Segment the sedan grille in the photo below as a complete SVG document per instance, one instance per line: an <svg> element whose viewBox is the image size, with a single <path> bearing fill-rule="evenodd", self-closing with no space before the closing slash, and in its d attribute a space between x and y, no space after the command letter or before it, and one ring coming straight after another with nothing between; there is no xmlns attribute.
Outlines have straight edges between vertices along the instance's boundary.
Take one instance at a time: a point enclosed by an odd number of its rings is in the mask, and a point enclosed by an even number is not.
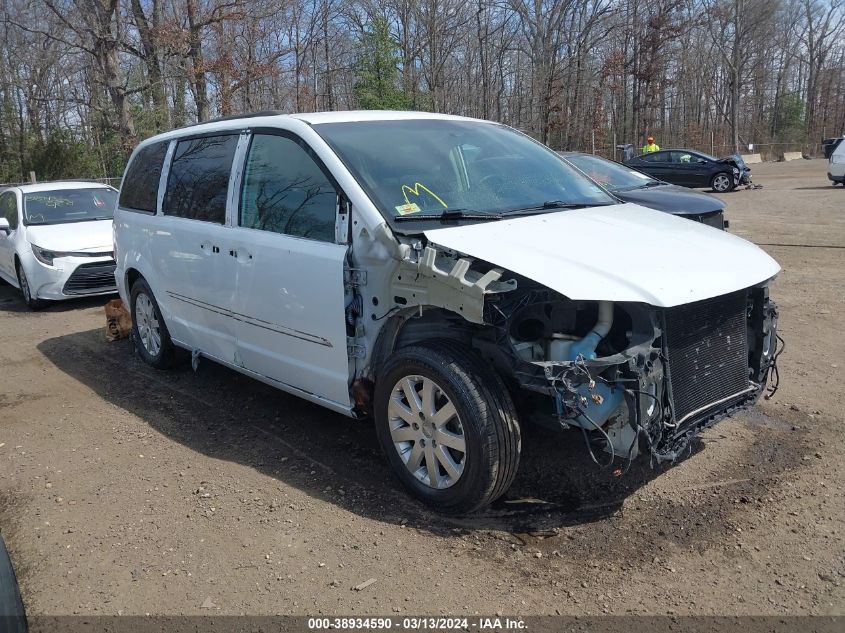
<svg viewBox="0 0 845 633"><path fill-rule="evenodd" d="M669 309L665 312L666 338L666 351L668 362L668 373L675 423L682 423L705 414L718 405L727 406L750 390L746 312L746 290Z"/></svg>
<svg viewBox="0 0 845 633"><path fill-rule="evenodd" d="M703 224L722 230L724 230L724 217L723 212L719 212L700 216L696 216L696 219Z"/></svg>
<svg viewBox="0 0 845 633"><path fill-rule="evenodd" d="M79 265L64 284L63 293L67 295L78 295L112 291L117 289L114 274L116 264L114 260Z"/></svg>

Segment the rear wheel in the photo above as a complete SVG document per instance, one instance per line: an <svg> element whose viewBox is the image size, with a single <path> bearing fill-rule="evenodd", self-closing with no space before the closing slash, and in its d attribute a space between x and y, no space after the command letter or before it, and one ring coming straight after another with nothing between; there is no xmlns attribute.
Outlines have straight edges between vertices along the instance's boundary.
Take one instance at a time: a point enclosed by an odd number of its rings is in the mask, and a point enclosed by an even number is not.
<svg viewBox="0 0 845 633"><path fill-rule="evenodd" d="M521 445L520 430L513 404L502 380L471 351L451 342L436 341L421 345L400 349L392 356L380 373L375 392L375 422L380 443L397 477L415 497L441 511L453 513L472 512L490 504L506 492L516 475Z"/></svg>
<svg viewBox="0 0 845 633"><path fill-rule="evenodd" d="M45 301L38 299L33 296L31 287L22 264L18 262L16 267L19 286L25 302L31 310L40 310L47 306Z"/></svg>
<svg viewBox="0 0 845 633"><path fill-rule="evenodd" d="M711 187L715 192L722 193L730 191L734 188L734 181L730 174L726 172L720 172L713 176L711 180Z"/></svg>
<svg viewBox="0 0 845 633"><path fill-rule="evenodd" d="M172 365L175 349L155 298L148 284L143 278L139 278L132 286L130 295L133 321L133 336L136 348L145 362L158 369L167 369Z"/></svg>

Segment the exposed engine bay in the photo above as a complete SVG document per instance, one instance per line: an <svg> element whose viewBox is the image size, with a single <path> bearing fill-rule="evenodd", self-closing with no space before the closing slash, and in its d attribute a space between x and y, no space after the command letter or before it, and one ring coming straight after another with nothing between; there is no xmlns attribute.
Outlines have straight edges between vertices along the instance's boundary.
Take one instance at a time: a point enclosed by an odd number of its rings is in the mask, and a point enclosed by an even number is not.
<svg viewBox="0 0 845 633"><path fill-rule="evenodd" d="M640 302L576 301L523 276L459 254L416 242L401 250L403 258L391 282L392 308L386 313L371 367L377 372L379 354L429 338L455 338L491 363L508 385L522 417L559 428L579 430L595 463L609 465L618 457L630 460L645 452L656 462L673 461L681 456L695 434L733 412L754 404L775 372L778 347L776 306L769 300L767 283L667 309ZM361 380L357 382L360 409L366 409L366 398L360 398Z"/></svg>
<svg viewBox="0 0 845 633"><path fill-rule="evenodd" d="M632 458L645 448L658 461L675 460L697 432L738 408L754 403L764 388L776 356L776 309L765 288L755 288L666 310L639 303L575 302L547 291L516 292L489 303L490 323L506 331L511 353L513 375L522 389L551 398L555 420L564 427L580 427L590 447L595 440L612 456Z"/></svg>

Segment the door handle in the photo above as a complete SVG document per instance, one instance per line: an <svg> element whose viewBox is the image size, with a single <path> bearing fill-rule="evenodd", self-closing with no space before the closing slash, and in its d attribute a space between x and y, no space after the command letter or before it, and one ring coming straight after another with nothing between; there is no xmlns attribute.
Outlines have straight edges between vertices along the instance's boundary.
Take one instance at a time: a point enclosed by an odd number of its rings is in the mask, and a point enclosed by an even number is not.
<svg viewBox="0 0 845 633"><path fill-rule="evenodd" d="M236 249L229 249L229 255L237 259L245 259L252 260L253 258L252 253L240 251L240 252Z"/></svg>

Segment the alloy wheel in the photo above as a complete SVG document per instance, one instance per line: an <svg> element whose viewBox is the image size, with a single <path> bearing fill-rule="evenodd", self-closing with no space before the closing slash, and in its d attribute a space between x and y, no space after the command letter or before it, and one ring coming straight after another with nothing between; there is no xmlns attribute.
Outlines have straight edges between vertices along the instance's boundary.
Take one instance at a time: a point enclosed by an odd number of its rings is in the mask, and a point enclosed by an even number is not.
<svg viewBox="0 0 845 633"><path fill-rule="evenodd" d="M135 300L135 319L139 336L141 343L148 354L153 357L157 357L161 349L161 333L159 321L157 317L155 308L149 296L143 292L138 294Z"/></svg>
<svg viewBox="0 0 845 633"><path fill-rule="evenodd" d="M713 189L719 192L723 192L727 191L730 187L730 180L728 176L724 174L718 174L713 181Z"/></svg>
<svg viewBox="0 0 845 633"><path fill-rule="evenodd" d="M389 428L394 447L408 470L418 481L432 488L439 489L449 488L461 478L466 462L466 441L462 424L454 404L438 384L429 378L417 375L411 375L400 379L392 389L388 410Z"/></svg>

